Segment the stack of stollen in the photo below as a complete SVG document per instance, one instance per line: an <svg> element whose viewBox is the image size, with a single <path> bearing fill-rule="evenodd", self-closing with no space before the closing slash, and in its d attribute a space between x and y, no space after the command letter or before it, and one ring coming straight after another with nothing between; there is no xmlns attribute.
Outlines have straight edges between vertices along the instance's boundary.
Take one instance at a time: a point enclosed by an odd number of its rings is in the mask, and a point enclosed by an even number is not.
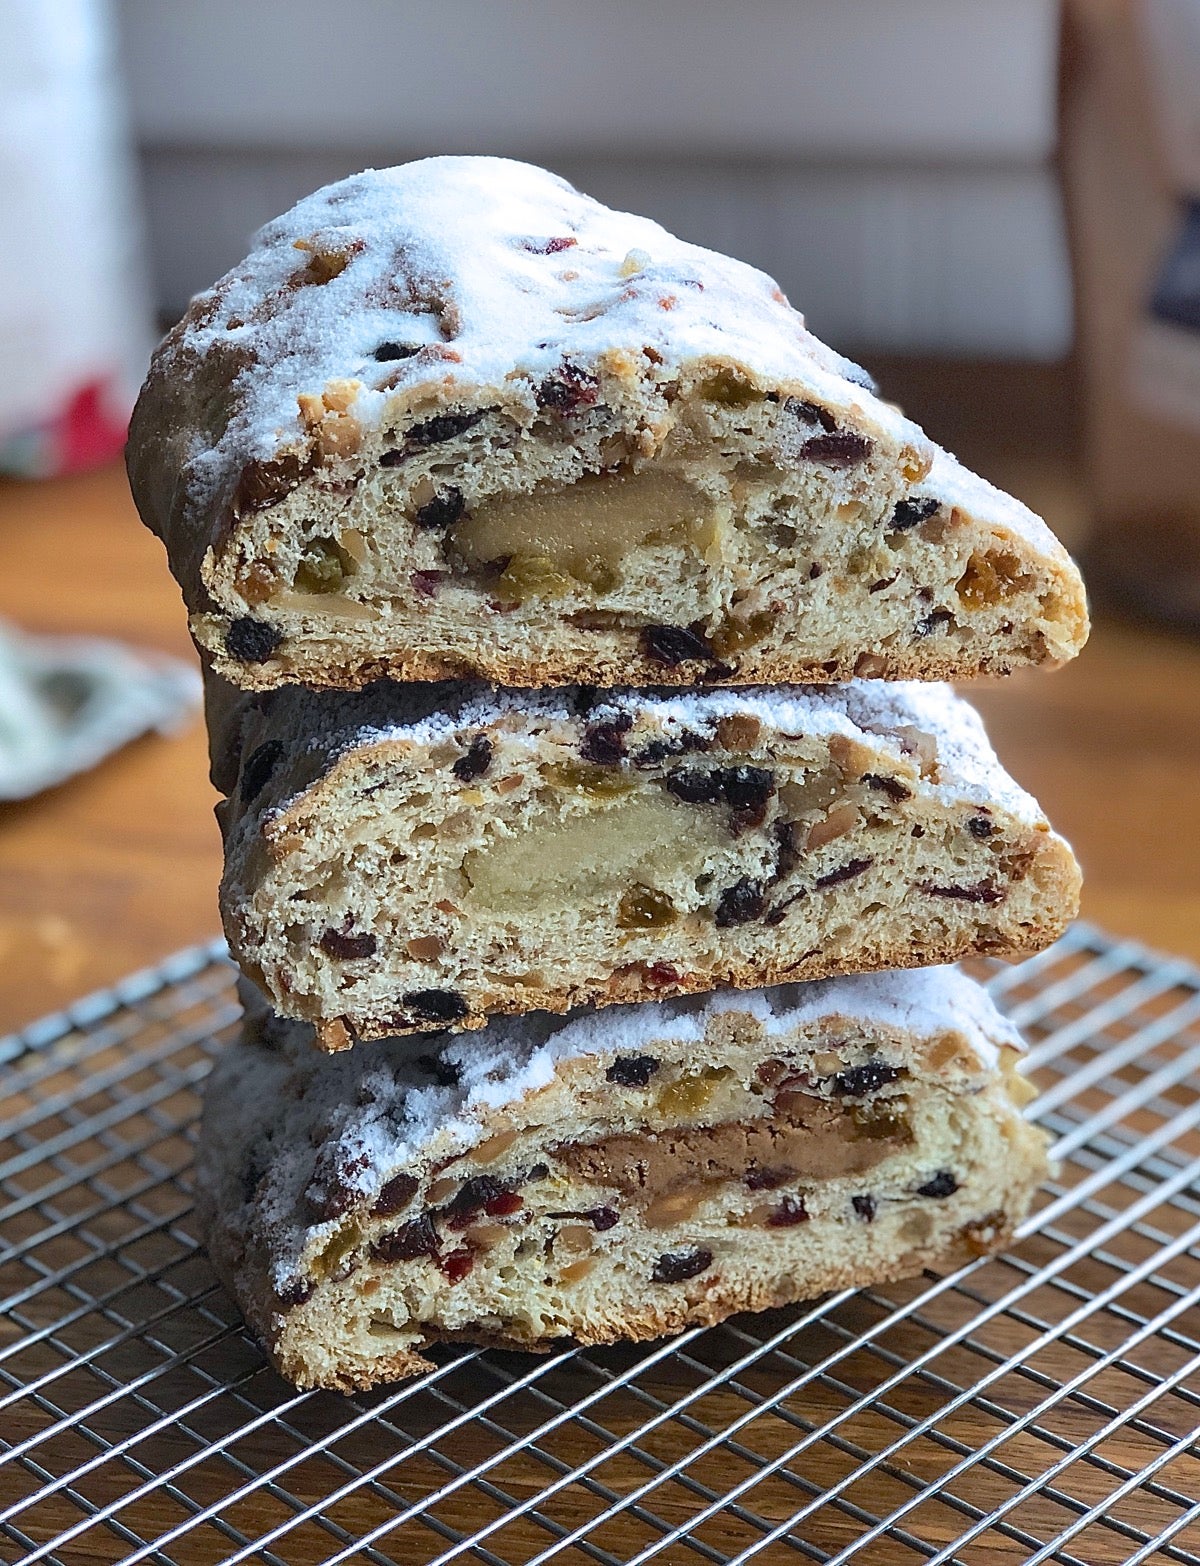
<svg viewBox="0 0 1200 1566"><path fill-rule="evenodd" d="M977 954L1015 957L1051 942L1076 911L1079 872L1036 804L999 767L976 715L938 681L1070 659L1087 635L1082 584L1043 523L937 450L847 362L815 340L768 277L589 200L544 171L496 159L444 158L354 177L319 192L262 231L249 258L195 302L158 352L133 422L129 471L142 516L165 541L206 667L213 763L226 856L222 914L248 997L244 1032L213 1073L197 1179L212 1258L285 1375L302 1385L361 1387L421 1370L429 1342L458 1338L528 1347L642 1337L981 1254L1011 1236L1045 1170L1045 1140L1021 1119L1020 1041L974 981L944 964Z"/></svg>

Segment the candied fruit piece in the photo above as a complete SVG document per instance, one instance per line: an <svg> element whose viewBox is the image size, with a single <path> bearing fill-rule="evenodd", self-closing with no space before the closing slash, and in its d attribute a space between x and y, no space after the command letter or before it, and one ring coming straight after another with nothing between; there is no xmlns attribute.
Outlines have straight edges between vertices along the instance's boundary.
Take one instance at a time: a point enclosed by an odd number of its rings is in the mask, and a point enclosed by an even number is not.
<svg viewBox="0 0 1200 1566"><path fill-rule="evenodd" d="M619 797L630 792L635 786L634 782L624 774L606 767L571 761L548 764L543 769L543 777L557 787L575 792L585 796L602 799Z"/></svg>
<svg viewBox="0 0 1200 1566"><path fill-rule="evenodd" d="M730 407L746 407L762 400L762 393L752 385L728 372L720 372L701 382L698 388L699 396L707 401Z"/></svg>
<svg viewBox="0 0 1200 1566"><path fill-rule="evenodd" d="M700 1114L710 1102L717 1085L731 1074L728 1068L708 1068L699 1073L683 1076L668 1084L660 1091L656 1103L657 1110L666 1118L672 1120L682 1120Z"/></svg>
<svg viewBox="0 0 1200 1566"><path fill-rule="evenodd" d="M521 604L534 597L564 597L578 587L579 583L545 556L531 555L513 555L501 574L497 584L497 595L500 599Z"/></svg>
<svg viewBox="0 0 1200 1566"><path fill-rule="evenodd" d="M349 1222L337 1230L315 1259L314 1269L323 1280L328 1281L339 1274L362 1239L362 1231L357 1222Z"/></svg>
<svg viewBox="0 0 1200 1566"><path fill-rule="evenodd" d="M622 897L618 906L617 923L621 929L653 929L666 927L676 922L678 915L670 895L651 887L636 885L628 890Z"/></svg>
<svg viewBox="0 0 1200 1566"><path fill-rule="evenodd" d="M886 1140L911 1141L911 1130L907 1116L896 1107L867 1104L850 1108L849 1116L855 1141L882 1141Z"/></svg>

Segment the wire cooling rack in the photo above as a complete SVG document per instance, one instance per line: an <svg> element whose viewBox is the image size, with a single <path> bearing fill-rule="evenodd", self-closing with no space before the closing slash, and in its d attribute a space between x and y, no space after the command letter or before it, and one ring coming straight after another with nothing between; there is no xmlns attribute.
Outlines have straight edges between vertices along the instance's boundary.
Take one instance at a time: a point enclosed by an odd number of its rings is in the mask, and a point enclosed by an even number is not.
<svg viewBox="0 0 1200 1566"><path fill-rule="evenodd" d="M891 1288L852 1292L647 1346L537 1356L445 1351L431 1375L366 1397L294 1392L267 1367L197 1247L188 1183L200 1083L238 1016L230 968L219 945L196 949L0 1043L0 1545L5 1562L336 1563L666 1562L1036 1563L1200 1562L1200 971L1079 925L1050 952L992 977L993 993L1031 1038L1043 1120L1058 1137L1062 1170L1009 1254Z"/></svg>

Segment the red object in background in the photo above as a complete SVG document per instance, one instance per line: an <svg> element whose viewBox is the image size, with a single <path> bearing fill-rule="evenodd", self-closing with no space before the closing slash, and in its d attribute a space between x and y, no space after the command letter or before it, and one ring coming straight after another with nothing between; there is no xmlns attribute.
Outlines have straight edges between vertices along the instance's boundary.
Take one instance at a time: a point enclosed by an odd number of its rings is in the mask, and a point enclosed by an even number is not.
<svg viewBox="0 0 1200 1566"><path fill-rule="evenodd" d="M85 384L72 396L53 428L52 438L55 449L54 471L65 473L77 472L105 463L119 454L125 444L127 421L115 416L112 411L117 401L110 382L104 379L96 379Z"/></svg>

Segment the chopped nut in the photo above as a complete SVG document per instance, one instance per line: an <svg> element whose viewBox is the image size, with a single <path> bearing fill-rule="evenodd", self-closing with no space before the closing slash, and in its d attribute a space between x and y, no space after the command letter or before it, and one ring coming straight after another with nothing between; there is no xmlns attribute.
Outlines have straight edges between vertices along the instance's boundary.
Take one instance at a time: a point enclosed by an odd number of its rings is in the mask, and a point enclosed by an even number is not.
<svg viewBox="0 0 1200 1566"><path fill-rule="evenodd" d="M424 936L408 939L405 949L409 956L418 961L434 961L446 950L446 944L442 938L437 936Z"/></svg>
<svg viewBox="0 0 1200 1566"><path fill-rule="evenodd" d="M727 750L738 752L750 750L758 743L761 736L762 726L760 720L749 714L733 714L719 719L715 729L715 738L717 745Z"/></svg>
<svg viewBox="0 0 1200 1566"><path fill-rule="evenodd" d="M475 1163L486 1164L493 1162L504 1154L516 1139L517 1133L514 1129L497 1133L473 1149L471 1156Z"/></svg>
<svg viewBox="0 0 1200 1566"><path fill-rule="evenodd" d="M580 1280L593 1270L596 1264L595 1258L589 1257L583 1257L562 1268L559 1279L564 1283L570 1284Z"/></svg>
<svg viewBox="0 0 1200 1566"><path fill-rule="evenodd" d="M858 808L855 804L846 803L832 810L828 815L814 823L807 834L806 847L810 850L815 850L854 830L860 820Z"/></svg>
<svg viewBox="0 0 1200 1566"><path fill-rule="evenodd" d="M705 1192L702 1186L692 1187L653 1198L644 1211L643 1222L646 1228L668 1227L687 1220L694 1214L705 1198Z"/></svg>

